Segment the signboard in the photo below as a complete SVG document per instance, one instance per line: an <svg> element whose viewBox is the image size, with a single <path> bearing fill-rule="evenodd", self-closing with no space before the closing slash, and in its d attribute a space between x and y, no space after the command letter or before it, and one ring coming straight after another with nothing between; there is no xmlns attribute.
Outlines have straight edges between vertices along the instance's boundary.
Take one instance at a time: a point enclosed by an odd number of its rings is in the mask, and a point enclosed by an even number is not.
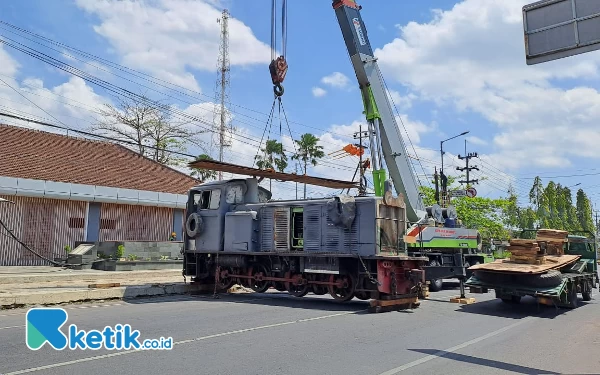
<svg viewBox="0 0 600 375"><path fill-rule="evenodd" d="M476 196L478 194L477 193L476 189L471 187L465 190L457 190L449 191L448 194L449 197L468 197L472 198Z"/></svg>
<svg viewBox="0 0 600 375"><path fill-rule="evenodd" d="M448 194L451 197L462 197L467 195L466 192L466 190L452 190L454 191L449 191Z"/></svg>
<svg viewBox="0 0 600 375"><path fill-rule="evenodd" d="M524 36L527 65L533 65L593 51L600 49L600 1L594 0L542 0L522 7L523 16Z"/></svg>

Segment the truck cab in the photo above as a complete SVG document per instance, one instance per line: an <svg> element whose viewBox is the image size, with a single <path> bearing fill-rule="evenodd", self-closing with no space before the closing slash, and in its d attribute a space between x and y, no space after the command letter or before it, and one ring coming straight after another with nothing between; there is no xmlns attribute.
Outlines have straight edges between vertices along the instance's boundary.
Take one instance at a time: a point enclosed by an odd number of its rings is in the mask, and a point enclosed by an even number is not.
<svg viewBox="0 0 600 375"><path fill-rule="evenodd" d="M565 254L574 255L580 255L579 262L582 267L584 272L593 273L596 277L596 283L600 283L600 280L598 276L598 259L597 244L593 235L583 236L585 235L569 235L567 238L567 242L565 245Z"/></svg>

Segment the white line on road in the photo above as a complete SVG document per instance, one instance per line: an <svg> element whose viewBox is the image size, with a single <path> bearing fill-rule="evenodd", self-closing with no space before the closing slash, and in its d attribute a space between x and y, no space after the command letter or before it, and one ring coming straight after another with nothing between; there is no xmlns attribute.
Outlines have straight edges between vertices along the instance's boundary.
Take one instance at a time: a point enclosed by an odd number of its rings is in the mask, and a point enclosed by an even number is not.
<svg viewBox="0 0 600 375"><path fill-rule="evenodd" d="M0 330L15 328L21 328L26 326L22 325L18 325L16 326L10 326L4 327L0 327Z"/></svg>
<svg viewBox="0 0 600 375"><path fill-rule="evenodd" d="M406 364L402 366L392 369L380 374L381 375L392 375L413 367L419 365L437 358L443 357L451 353L459 350L482 341L502 333L518 326L534 318L532 317L527 317L517 322L487 334L474 339L444 350L439 351L431 355L426 356L422 358Z"/></svg>
<svg viewBox="0 0 600 375"><path fill-rule="evenodd" d="M172 343L174 346L225 336L243 333L270 328L311 321L336 317L357 313L357 311L350 311L333 314L310 318L301 319L297 320L250 328L232 331L216 334L200 337L193 339L184 340ZM141 352L145 352L142 350L128 350L130 351L125 351L90 357L69 361L52 364L48 365L5 373L4 375L14 375L27 373L65 366L113 357L123 355Z"/></svg>

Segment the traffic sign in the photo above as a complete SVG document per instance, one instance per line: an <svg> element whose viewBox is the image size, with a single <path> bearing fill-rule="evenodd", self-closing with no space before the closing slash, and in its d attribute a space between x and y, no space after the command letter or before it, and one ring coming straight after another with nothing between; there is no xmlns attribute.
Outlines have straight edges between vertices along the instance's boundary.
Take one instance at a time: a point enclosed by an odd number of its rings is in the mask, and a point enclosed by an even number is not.
<svg viewBox="0 0 600 375"><path fill-rule="evenodd" d="M476 196L477 194L477 192L475 188L471 187L466 190L466 196L469 196L467 197L472 198Z"/></svg>
<svg viewBox="0 0 600 375"><path fill-rule="evenodd" d="M467 191L465 190L452 190L454 191L449 191L448 193L450 197L460 197L467 196Z"/></svg>
<svg viewBox="0 0 600 375"><path fill-rule="evenodd" d="M600 28L596 26L600 20L600 1L594 0L542 0L522 7L524 35L527 65L533 65L593 51L600 49Z"/></svg>

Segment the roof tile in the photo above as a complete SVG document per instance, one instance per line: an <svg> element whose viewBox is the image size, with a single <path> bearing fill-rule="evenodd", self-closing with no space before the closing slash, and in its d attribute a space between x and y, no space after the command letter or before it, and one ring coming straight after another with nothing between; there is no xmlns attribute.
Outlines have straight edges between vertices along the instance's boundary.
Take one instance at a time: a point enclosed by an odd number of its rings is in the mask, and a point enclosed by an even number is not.
<svg viewBox="0 0 600 375"><path fill-rule="evenodd" d="M135 152L115 143L68 136L20 127L0 124L0 176L23 178L103 186L179 194L186 194L189 188L197 184L197 180L185 174L144 157Z"/></svg>

